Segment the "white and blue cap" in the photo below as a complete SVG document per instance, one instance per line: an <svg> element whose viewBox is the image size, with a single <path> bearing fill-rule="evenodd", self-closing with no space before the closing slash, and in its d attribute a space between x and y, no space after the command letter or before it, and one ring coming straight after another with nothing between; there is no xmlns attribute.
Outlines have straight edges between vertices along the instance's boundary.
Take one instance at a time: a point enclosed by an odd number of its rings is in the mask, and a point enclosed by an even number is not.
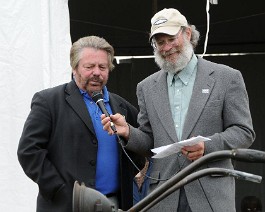
<svg viewBox="0 0 265 212"><path fill-rule="evenodd" d="M152 17L151 22L151 31L149 40L151 40L154 35L161 33L171 35L175 35L178 33L182 26L188 26L187 20L186 19L178 10L171 8L166 8L158 12Z"/></svg>

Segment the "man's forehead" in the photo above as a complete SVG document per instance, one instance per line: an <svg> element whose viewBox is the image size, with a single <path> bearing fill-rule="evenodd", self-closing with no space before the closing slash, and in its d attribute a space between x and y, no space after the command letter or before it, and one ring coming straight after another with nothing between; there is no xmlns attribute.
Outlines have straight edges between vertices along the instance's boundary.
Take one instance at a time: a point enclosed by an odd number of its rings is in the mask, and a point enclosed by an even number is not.
<svg viewBox="0 0 265 212"><path fill-rule="evenodd" d="M169 38L173 38L177 35L170 35L162 33L158 33L160 34L157 34L154 36L155 40L165 39Z"/></svg>

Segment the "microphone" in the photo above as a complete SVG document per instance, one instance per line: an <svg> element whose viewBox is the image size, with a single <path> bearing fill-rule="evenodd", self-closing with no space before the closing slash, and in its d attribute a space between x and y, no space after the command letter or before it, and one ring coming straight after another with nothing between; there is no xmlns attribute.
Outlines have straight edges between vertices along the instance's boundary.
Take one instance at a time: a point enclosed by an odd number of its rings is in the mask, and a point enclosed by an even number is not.
<svg viewBox="0 0 265 212"><path fill-rule="evenodd" d="M106 109L103 99L103 96L101 92L99 91L94 91L92 94L92 99L98 106L102 112L103 113L104 113L106 117L110 117L110 116L107 110ZM115 126L111 120L110 122L110 126L111 128L114 132L115 134L117 131L116 129Z"/></svg>

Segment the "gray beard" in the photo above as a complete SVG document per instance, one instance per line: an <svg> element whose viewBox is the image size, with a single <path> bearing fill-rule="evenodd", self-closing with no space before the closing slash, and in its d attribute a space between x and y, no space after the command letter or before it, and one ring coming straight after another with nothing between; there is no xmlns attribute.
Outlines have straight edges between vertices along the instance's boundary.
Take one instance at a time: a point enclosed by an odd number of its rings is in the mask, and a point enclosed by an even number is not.
<svg viewBox="0 0 265 212"><path fill-rule="evenodd" d="M154 51L155 61L160 68L166 72L169 72L173 74L180 72L184 67L186 67L190 60L192 56L193 52L193 48L190 42L186 39L184 39L184 46L179 55L177 60L173 62L170 62L164 59L160 52L159 52L156 50Z"/></svg>

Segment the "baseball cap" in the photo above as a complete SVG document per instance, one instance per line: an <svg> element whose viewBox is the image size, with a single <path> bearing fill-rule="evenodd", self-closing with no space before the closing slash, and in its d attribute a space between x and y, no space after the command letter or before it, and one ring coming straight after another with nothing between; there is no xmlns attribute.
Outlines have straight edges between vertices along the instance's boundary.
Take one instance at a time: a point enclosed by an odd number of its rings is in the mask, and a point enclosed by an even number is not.
<svg viewBox="0 0 265 212"><path fill-rule="evenodd" d="M182 26L188 26L187 20L186 19L178 10L171 8L166 8L158 12L152 17L151 22L151 31L149 40L151 40L154 35L160 33L171 35L176 35Z"/></svg>

